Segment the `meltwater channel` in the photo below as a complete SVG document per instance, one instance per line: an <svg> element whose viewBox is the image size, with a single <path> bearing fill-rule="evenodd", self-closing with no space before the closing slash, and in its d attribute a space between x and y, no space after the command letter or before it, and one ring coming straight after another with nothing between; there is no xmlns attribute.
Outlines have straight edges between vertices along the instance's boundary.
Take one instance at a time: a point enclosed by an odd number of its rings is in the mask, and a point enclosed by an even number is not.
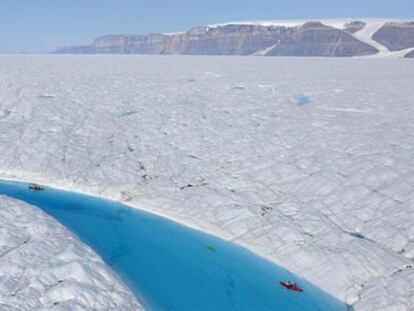
<svg viewBox="0 0 414 311"><path fill-rule="evenodd" d="M208 311L230 311L235 310L258 311L272 310L295 311L344 311L349 308L346 304L337 300L323 291L283 268L235 244L201 232L159 216L112 201L78 193L48 188L43 191L31 191L26 183L0 180L0 194L15 198L36 206L53 217L72 231L85 243L92 247L135 294L147 310ZM279 284L280 280L296 282L305 290L301 293L288 290Z"/></svg>

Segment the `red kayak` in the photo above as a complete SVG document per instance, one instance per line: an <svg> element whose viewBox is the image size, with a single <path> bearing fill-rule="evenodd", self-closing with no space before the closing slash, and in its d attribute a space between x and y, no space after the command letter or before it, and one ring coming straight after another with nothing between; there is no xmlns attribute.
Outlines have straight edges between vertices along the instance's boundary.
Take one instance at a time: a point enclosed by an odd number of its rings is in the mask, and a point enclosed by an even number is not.
<svg viewBox="0 0 414 311"><path fill-rule="evenodd" d="M281 286L285 287L286 289L291 290L297 292L303 292L303 289L301 288L295 283L292 284L292 283L284 281L281 281L279 282Z"/></svg>
<svg viewBox="0 0 414 311"><path fill-rule="evenodd" d="M29 188L30 190L37 191L41 191L46 190L42 187L37 185L30 185Z"/></svg>

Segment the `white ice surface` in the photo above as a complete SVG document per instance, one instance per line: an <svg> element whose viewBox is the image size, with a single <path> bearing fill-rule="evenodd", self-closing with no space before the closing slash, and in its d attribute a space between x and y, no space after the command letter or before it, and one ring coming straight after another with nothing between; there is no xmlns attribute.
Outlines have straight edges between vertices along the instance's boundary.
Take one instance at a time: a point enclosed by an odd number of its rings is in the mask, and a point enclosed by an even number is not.
<svg viewBox="0 0 414 311"><path fill-rule="evenodd" d="M60 224L37 208L16 200L0 196L0 310L5 311L62 310L132 310L143 310L134 296L123 284L106 266L101 259L87 246L82 243Z"/></svg>
<svg viewBox="0 0 414 311"><path fill-rule="evenodd" d="M378 304L387 305L389 310L409 310L413 298L405 284L413 284L414 275L409 268L414 254L414 138L414 64L411 60L373 59L314 59L237 57L59 56L1 56L0 62L0 122L0 176L39 182L122 200L128 204L150 210L239 243L301 275L337 297L355 305L357 310L373 310ZM302 95L310 96L311 103L299 108L295 102Z"/></svg>

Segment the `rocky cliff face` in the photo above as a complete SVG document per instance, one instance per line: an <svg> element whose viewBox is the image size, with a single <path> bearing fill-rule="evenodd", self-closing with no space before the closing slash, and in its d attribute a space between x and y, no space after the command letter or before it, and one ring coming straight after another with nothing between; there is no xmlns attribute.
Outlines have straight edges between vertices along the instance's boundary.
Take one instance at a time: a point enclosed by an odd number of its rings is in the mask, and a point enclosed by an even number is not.
<svg viewBox="0 0 414 311"><path fill-rule="evenodd" d="M283 38L288 37L292 30L285 27L267 27L251 25L227 25L221 27L211 28L207 27L197 28L190 31L184 34L172 37L171 39L173 43L169 47L168 54L216 55L250 55L267 48L273 45Z"/></svg>
<svg viewBox="0 0 414 311"><path fill-rule="evenodd" d="M295 28L291 35L280 41L281 42L266 55L275 56L312 56L341 57L361 55L367 55L379 53L377 49L369 45L358 40L351 35L343 31L322 24L318 22L308 22L301 27Z"/></svg>
<svg viewBox="0 0 414 311"><path fill-rule="evenodd" d="M61 53L119 53L142 54L179 54L202 55L249 55L269 47L281 40L288 37L294 30L284 27L267 27L248 25L227 25L227 26L211 28L209 27L198 27L181 34L168 35L160 34L138 35L113 35L101 37L95 40L94 44L90 46L65 48L57 51Z"/></svg>
<svg viewBox="0 0 414 311"><path fill-rule="evenodd" d="M397 51L412 47L414 47L414 22L407 22L405 23L387 23L382 27L373 35L373 39L385 46L392 51Z"/></svg>
<svg viewBox="0 0 414 311"><path fill-rule="evenodd" d="M309 56L346 57L370 55L378 54L379 50L367 41L361 40L361 36L353 36L362 31L368 24L362 21L348 21L338 26L338 23L308 22L296 24L283 24L237 23L193 28L189 31L177 34L119 35L108 35L97 38L92 45L86 46L62 48L56 53L111 53L134 54L173 54L196 55L252 55L275 56ZM391 50L399 49L414 46L414 23L388 23L384 22L373 38Z"/></svg>
<svg viewBox="0 0 414 311"><path fill-rule="evenodd" d="M227 26L214 28L204 27L199 27L182 34L170 35L154 34L146 36L130 36L125 49L126 53L149 54L179 54L202 55L249 55L254 53L258 50L264 49L272 45L282 37L288 35L290 30L284 27L265 27L245 25L229 25Z"/></svg>
<svg viewBox="0 0 414 311"><path fill-rule="evenodd" d="M405 58L414 58L414 48L412 51L405 55Z"/></svg>

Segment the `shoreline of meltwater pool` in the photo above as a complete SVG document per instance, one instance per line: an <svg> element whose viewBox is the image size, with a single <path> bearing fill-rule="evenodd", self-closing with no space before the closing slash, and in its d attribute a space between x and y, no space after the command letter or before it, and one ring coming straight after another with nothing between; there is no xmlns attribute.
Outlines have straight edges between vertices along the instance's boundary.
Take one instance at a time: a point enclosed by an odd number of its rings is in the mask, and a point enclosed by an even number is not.
<svg viewBox="0 0 414 311"><path fill-rule="evenodd" d="M137 296L146 308L153 310L181 310L191 308L199 310L250 310L254 308L258 310L349 310L346 305L304 280L299 278L283 268L253 253L245 248L202 232L191 229L167 218L158 216L143 210L128 207L118 202L69 191L50 188L39 192L28 189L28 183L0 180L0 194L22 200L43 210L80 237L82 241L92 247L121 278ZM279 286L278 281L290 280L297 282L304 288L304 293L296 293ZM177 239L173 244L168 241L171 236ZM190 290L192 299L186 295Z"/></svg>

